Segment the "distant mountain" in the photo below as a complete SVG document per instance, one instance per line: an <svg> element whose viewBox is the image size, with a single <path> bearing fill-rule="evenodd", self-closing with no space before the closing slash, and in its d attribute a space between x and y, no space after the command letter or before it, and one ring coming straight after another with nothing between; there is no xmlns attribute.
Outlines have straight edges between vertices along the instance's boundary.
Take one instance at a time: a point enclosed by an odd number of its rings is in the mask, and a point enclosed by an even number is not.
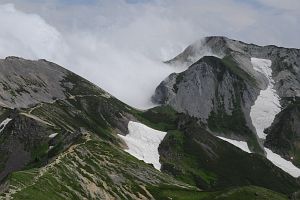
<svg viewBox="0 0 300 200"><path fill-rule="evenodd" d="M15 57L9 57L0 61L0 199L223 199L286 199L297 196L300 189L300 183L297 177L298 170L292 173L284 168L279 168L270 156L278 158L263 147L263 140L256 136L256 127L252 123L250 111L260 93L260 89L268 89L270 79L252 67L251 58L237 53L231 55L220 47L221 51L211 51L211 55L194 61L182 54L168 63L192 63L188 70L179 74L173 74L159 86L154 97L154 101L165 104L145 111L137 110L123 103L105 91L77 75L53 63L43 60L33 61ZM293 99L283 99L283 94L295 97L297 82L283 80L281 85L277 85L277 76L273 75L274 86L278 88L281 106L287 109L287 113L296 111L287 106ZM279 153L283 152L281 146L267 143L270 135L286 136L281 131L273 132L283 119L285 126L297 126L297 123L287 123L285 115L279 113L271 127L267 132L266 146ZM293 85L293 91L282 91L288 84ZM211 41L225 41L230 39L212 37ZM293 72L287 70L284 75L292 76ZM249 64L241 66L240 62L244 61ZM231 41L242 46L247 44ZM296 141L293 137L290 141Z"/></svg>

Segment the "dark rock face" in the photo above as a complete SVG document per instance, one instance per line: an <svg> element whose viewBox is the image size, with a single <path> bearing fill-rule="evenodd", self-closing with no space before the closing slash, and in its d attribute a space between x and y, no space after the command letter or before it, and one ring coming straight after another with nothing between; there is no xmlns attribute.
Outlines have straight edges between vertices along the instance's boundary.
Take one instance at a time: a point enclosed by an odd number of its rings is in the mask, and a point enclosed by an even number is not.
<svg viewBox="0 0 300 200"><path fill-rule="evenodd" d="M42 147L41 141L47 145L48 137L52 132L48 129L47 125L25 116L21 114L19 114L12 118L11 122L7 125L3 131L0 136L1 143L0 148L0 154L5 156L5 158L1 160L2 169L0 175L0 180L1 180L12 171L20 170L28 164L38 158L39 155L35 155L34 151Z"/></svg>
<svg viewBox="0 0 300 200"><path fill-rule="evenodd" d="M267 136L265 146L271 149L275 152L283 156L288 160L290 160L296 165L300 167L300 155L299 151L300 147L300 102L298 99L291 103L278 114L275 119L271 126L266 130Z"/></svg>
<svg viewBox="0 0 300 200"><path fill-rule="evenodd" d="M175 108L177 111L187 113L191 116L199 118L204 122L208 122L207 121L211 112L218 112L218 110L223 110L227 115L231 115L236 106L242 106L243 109L248 109L248 113L250 108L257 96L259 91L255 86L255 82L251 83L244 80L237 74L234 73L231 69L226 66L225 62L218 58L214 57L204 57L204 58L195 63L187 70L179 74L173 74L171 75L159 85L152 99L157 103L168 104ZM238 100L242 100L239 103Z"/></svg>

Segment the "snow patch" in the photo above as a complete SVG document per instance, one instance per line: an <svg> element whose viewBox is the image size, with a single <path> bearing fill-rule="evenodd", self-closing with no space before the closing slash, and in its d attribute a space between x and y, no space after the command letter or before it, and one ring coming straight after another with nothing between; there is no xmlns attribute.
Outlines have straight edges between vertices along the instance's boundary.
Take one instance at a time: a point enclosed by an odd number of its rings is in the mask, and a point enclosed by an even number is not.
<svg viewBox="0 0 300 200"><path fill-rule="evenodd" d="M252 153L251 152L248 146L247 142L234 140L218 136L217 137L235 146L248 153Z"/></svg>
<svg viewBox="0 0 300 200"><path fill-rule="evenodd" d="M274 85L274 81L272 77L271 60L255 58L251 58L251 62L255 70L262 73L263 74L268 78L269 82L267 89L263 90L261 90L259 95L255 103L251 108L250 115L253 124L256 130L258 137L264 139L266 138L266 134L263 131L271 125L274 120L275 116L279 113L281 109L280 106L279 97L276 93L276 89L273 89Z"/></svg>
<svg viewBox="0 0 300 200"><path fill-rule="evenodd" d="M265 149L265 150L267 154L267 159L269 160L275 165L291 175L291 176L295 177L299 177L300 175L300 169L293 165L292 162L286 160L279 155L272 152L270 149L266 148Z"/></svg>
<svg viewBox="0 0 300 200"><path fill-rule="evenodd" d="M9 118L5 119L5 120L1 122L0 127L0 133L4 130L6 126L12 119Z"/></svg>
<svg viewBox="0 0 300 200"><path fill-rule="evenodd" d="M156 169L160 170L161 166L161 165L159 161L159 154L158 149L159 145L167 133L165 132L159 131L146 126L143 124L136 122L132 122L131 120L128 124L128 128L129 132L130 133L125 136L121 135L118 135L124 140L128 147L125 151L140 160L142 160L147 163L151 163Z"/></svg>
<svg viewBox="0 0 300 200"><path fill-rule="evenodd" d="M51 134L47 137L52 138L53 138L57 136L58 134L59 133L55 133Z"/></svg>

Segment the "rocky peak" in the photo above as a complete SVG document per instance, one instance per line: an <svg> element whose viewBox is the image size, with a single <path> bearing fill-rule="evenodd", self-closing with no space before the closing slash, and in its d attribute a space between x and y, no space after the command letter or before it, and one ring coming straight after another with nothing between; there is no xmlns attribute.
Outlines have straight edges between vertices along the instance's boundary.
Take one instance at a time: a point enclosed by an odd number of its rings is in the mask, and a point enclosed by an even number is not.
<svg viewBox="0 0 300 200"><path fill-rule="evenodd" d="M43 102L51 102L56 99L64 99L65 97L64 89L61 82L64 78L69 72L61 67L53 63L43 60L33 61L20 58L16 57L9 57L0 60L0 105L5 107L14 108L24 108L36 103Z"/></svg>
<svg viewBox="0 0 300 200"><path fill-rule="evenodd" d="M180 54L166 63L176 66L186 66L187 70L179 74L172 74L161 83L157 88L153 97L153 102L171 105L177 111L186 113L198 118L205 123L219 135L227 131L227 137L247 140L247 138L238 136L242 132L251 135L255 132L249 113L261 90L265 90L270 85L270 81L274 81L272 88L280 99L281 107L286 107L289 103L289 99L299 96L300 92L300 50L278 47L273 45L265 46L260 46L253 44L249 44L224 37L217 36L207 37L194 43L189 46ZM252 58L269 60L271 64L271 73L270 77L255 68L252 62ZM244 131L231 129L237 124L232 121L238 121L242 127L247 127ZM213 55L216 62L209 62L214 59L202 56ZM220 69L227 69L222 71L222 75L219 74ZM235 118L237 116L243 116L239 119ZM240 101L236 103L238 98ZM232 126L227 125L232 123Z"/></svg>

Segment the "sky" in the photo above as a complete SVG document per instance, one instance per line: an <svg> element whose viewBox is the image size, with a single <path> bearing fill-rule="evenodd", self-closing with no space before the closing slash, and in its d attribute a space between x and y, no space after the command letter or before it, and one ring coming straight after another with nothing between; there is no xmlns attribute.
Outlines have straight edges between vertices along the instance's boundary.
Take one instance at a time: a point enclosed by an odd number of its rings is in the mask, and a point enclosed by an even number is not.
<svg viewBox="0 0 300 200"><path fill-rule="evenodd" d="M162 62L175 56L191 43L206 36L220 35L250 43L262 45L273 44L280 46L300 48L300 0L294 0L0 0L0 58L13 55L29 59L46 59L61 65L98 85L129 105L143 109L153 106L150 99L157 85L172 72L177 72L183 69L175 69Z"/></svg>

